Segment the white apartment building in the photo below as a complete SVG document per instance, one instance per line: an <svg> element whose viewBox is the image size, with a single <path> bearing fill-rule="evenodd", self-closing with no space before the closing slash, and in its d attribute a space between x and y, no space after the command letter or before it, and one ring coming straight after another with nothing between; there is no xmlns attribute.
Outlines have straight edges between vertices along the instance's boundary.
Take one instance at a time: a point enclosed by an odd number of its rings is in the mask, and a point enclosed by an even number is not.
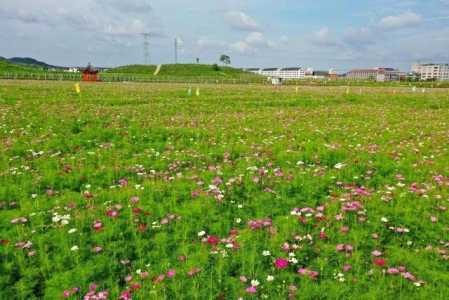
<svg viewBox="0 0 449 300"><path fill-rule="evenodd" d="M294 79L301 79L305 78L305 71L300 67L291 67L287 68L283 68L279 70L279 77L285 80Z"/></svg>
<svg viewBox="0 0 449 300"><path fill-rule="evenodd" d="M278 68L264 68L266 69L262 69L260 74L267 77L280 77L280 69Z"/></svg>
<svg viewBox="0 0 449 300"><path fill-rule="evenodd" d="M373 80L382 82L385 81L393 81L400 80L400 71L396 69L392 68L373 68L371 69L355 69L350 71L346 74L346 78L350 79L361 80Z"/></svg>
<svg viewBox="0 0 449 300"><path fill-rule="evenodd" d="M449 80L449 64L413 64L412 67L412 72L419 74L421 80L436 80L440 81L445 80Z"/></svg>
<svg viewBox="0 0 449 300"><path fill-rule="evenodd" d="M267 68L263 69L255 68L248 68L244 70L246 71L261 75L268 77L271 77L280 78L284 80L301 79L305 78L305 70L300 67L291 67L287 68Z"/></svg>

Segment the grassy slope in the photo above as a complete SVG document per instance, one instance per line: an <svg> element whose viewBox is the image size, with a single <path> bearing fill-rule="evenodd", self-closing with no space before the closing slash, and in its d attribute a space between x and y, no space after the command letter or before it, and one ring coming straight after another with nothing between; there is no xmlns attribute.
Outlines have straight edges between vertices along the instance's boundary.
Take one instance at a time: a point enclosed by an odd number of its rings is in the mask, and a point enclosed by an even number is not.
<svg viewBox="0 0 449 300"><path fill-rule="evenodd" d="M39 67L31 67L12 63L8 61L4 60L0 60L0 72L7 72L22 73L26 72L31 73L42 72L43 70Z"/></svg>
<svg viewBox="0 0 449 300"><path fill-rule="evenodd" d="M196 77L200 76L205 77L233 78L248 77L255 77L256 75L237 69L230 67L219 66L219 70L215 70L212 65L196 64L170 64L168 65L163 65L158 76L161 77ZM155 65L131 65L127 66L123 66L111 69L105 73L123 74L144 75L154 76L152 75L156 69Z"/></svg>

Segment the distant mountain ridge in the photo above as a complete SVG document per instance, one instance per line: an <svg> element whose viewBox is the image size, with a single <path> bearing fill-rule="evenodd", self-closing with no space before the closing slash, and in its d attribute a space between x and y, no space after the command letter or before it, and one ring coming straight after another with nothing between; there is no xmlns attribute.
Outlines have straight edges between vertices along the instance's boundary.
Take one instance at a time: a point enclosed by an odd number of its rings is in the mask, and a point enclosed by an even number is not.
<svg viewBox="0 0 449 300"><path fill-rule="evenodd" d="M53 68L58 69L63 68L63 67L51 65L33 58L27 57L14 57L7 59L9 58L1 57L0 55L0 60L8 61L8 62L19 65L26 66L34 67L38 67L46 69L51 69Z"/></svg>

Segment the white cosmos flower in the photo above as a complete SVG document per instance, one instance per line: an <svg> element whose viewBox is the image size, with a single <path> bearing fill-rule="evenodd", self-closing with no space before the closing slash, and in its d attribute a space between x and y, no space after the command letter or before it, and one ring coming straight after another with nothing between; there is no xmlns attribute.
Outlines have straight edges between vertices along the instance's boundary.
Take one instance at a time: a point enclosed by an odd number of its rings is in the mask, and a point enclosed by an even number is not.
<svg viewBox="0 0 449 300"><path fill-rule="evenodd" d="M334 167L334 168L339 169L341 169L346 166L344 163L337 163Z"/></svg>
<svg viewBox="0 0 449 300"><path fill-rule="evenodd" d="M198 237L201 237L205 235L207 233L205 231L201 231L199 232L198 233Z"/></svg>
<svg viewBox="0 0 449 300"><path fill-rule="evenodd" d="M254 279L252 280L251 281L251 285L255 287L259 285L260 283L258 280Z"/></svg>
<svg viewBox="0 0 449 300"><path fill-rule="evenodd" d="M270 251L266 250L265 249L262 253L263 256L270 256L271 255Z"/></svg>
<svg viewBox="0 0 449 300"><path fill-rule="evenodd" d="M69 250L74 251L78 251L79 249L80 248L76 245L74 246Z"/></svg>
<svg viewBox="0 0 449 300"><path fill-rule="evenodd" d="M268 275L266 279L269 283L270 282L274 280L274 276L270 275Z"/></svg>

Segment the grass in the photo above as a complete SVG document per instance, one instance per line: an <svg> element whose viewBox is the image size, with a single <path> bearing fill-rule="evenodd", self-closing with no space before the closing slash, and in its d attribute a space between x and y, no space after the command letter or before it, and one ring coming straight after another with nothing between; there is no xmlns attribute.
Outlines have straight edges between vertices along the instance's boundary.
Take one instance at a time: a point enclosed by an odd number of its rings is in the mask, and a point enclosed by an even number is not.
<svg viewBox="0 0 449 300"><path fill-rule="evenodd" d="M449 151L447 141L449 133L449 91L442 88L414 94L409 88L368 88L349 90L337 87L285 87L279 90L264 86L224 85L199 85L200 96L187 96L187 84L115 84L109 83L81 84L81 94L77 95L71 82L0 81L0 299L82 299L86 294L107 291L110 299L128 299L128 291L136 299L351 299L448 299L448 249Z"/></svg>
<svg viewBox="0 0 449 300"><path fill-rule="evenodd" d="M238 78L243 75L250 76L248 75L255 76L257 75L250 73L235 68L224 66L219 66L216 70L213 65L197 64L167 64L162 66L158 76L176 76L180 77L189 76L208 76L225 77ZM136 75L140 74L153 75L156 69L156 65L130 65L109 69L106 73L136 74Z"/></svg>

